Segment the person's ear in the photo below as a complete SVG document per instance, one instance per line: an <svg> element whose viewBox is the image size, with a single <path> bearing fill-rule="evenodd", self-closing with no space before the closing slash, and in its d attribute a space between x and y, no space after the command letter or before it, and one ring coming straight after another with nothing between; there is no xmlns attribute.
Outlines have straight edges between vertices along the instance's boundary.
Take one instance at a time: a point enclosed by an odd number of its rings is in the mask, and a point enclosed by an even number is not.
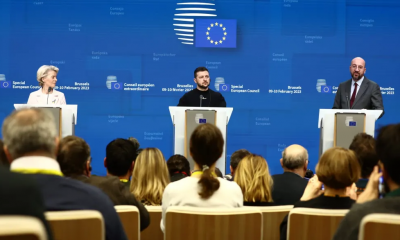
<svg viewBox="0 0 400 240"><path fill-rule="evenodd" d="M282 169L283 167L283 159L281 157L280 162Z"/></svg>
<svg viewBox="0 0 400 240"><path fill-rule="evenodd" d="M89 177L91 176L92 167L91 166L90 160L89 159L86 163L86 170L84 171L86 171L85 175Z"/></svg>
<svg viewBox="0 0 400 240"><path fill-rule="evenodd" d="M196 78L194 78L194 81L197 85L197 81Z"/></svg>
<svg viewBox="0 0 400 240"><path fill-rule="evenodd" d="M4 145L3 148L5 155L9 163L11 164L13 160L9 151L7 147L7 146Z"/></svg>
<svg viewBox="0 0 400 240"><path fill-rule="evenodd" d="M309 163L307 159L304 166L304 170L307 171L308 167L308 163Z"/></svg>
<svg viewBox="0 0 400 240"><path fill-rule="evenodd" d="M232 176L234 173L232 166L230 166L230 171Z"/></svg>
<svg viewBox="0 0 400 240"><path fill-rule="evenodd" d="M106 156L104 159L104 166L107 170Z"/></svg>
<svg viewBox="0 0 400 240"><path fill-rule="evenodd" d="M54 153L56 157L58 154L60 144L60 140L59 137L56 137L55 142L55 153Z"/></svg>
<svg viewBox="0 0 400 240"><path fill-rule="evenodd" d="M132 173L134 168L135 162L136 161L132 161L132 163L130 167L129 172ZM130 173L130 175L131 175L131 174Z"/></svg>

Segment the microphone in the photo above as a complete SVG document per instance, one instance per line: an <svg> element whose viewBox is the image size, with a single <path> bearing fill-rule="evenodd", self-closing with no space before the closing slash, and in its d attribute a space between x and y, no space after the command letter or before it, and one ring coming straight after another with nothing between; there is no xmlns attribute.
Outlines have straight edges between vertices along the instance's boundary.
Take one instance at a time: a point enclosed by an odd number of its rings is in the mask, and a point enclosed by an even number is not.
<svg viewBox="0 0 400 240"><path fill-rule="evenodd" d="M48 105L49 93L51 92L52 88L50 87L49 86L48 91L47 96L48 94L47 99L47 103Z"/></svg>
<svg viewBox="0 0 400 240"><path fill-rule="evenodd" d="M349 97L346 92L346 102L347 100L348 109L350 109L349 98Z"/></svg>
<svg viewBox="0 0 400 240"><path fill-rule="evenodd" d="M200 95L200 107L202 107L202 105L203 95Z"/></svg>

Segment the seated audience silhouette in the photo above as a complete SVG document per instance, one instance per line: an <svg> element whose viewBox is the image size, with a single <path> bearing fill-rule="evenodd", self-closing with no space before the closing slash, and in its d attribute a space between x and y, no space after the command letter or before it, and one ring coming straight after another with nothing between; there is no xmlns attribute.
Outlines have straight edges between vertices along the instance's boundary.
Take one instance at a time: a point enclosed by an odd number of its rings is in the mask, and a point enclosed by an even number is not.
<svg viewBox="0 0 400 240"><path fill-rule="evenodd" d="M400 214L400 153L399 149L400 143L400 124L395 125L389 125L382 128L380 130L376 140L376 152L380 161L381 174L379 173L379 169L377 165L371 174L365 191L358 196L357 203L351 209L341 222L333 240L358 240L360 222L366 215L374 213L381 213ZM380 184L379 180L382 175L384 188L383 189L386 193L383 199L378 199Z"/></svg>
<svg viewBox="0 0 400 240"><path fill-rule="evenodd" d="M188 161L184 156L177 154L170 157L167 162L167 166L169 171L170 177L170 181L172 182L177 181L183 178L187 177L191 175L190 170L190 165Z"/></svg>
<svg viewBox="0 0 400 240"><path fill-rule="evenodd" d="M0 138L0 165L7 169L9 168L10 164L8 161L4 151L4 144L2 140Z"/></svg>
<svg viewBox="0 0 400 240"><path fill-rule="evenodd" d="M328 209L350 209L355 201L348 196L347 192L347 188L351 187L359 178L361 171L358 161L353 151L338 147L334 147L324 152L319 161L316 167L316 174L309 182L300 201L294 204L294 207ZM287 223L288 217L285 217L280 227L281 233L280 239L286 239L287 229ZM325 190L321 190L323 184Z"/></svg>
<svg viewBox="0 0 400 240"><path fill-rule="evenodd" d="M247 150L245 149L241 149L236 151L231 155L230 160L230 171L231 173L225 176L225 180L226 179L230 181L234 181L234 175L237 167L240 161L246 156L250 154L251 153Z"/></svg>
<svg viewBox="0 0 400 240"><path fill-rule="evenodd" d="M115 176L119 178L121 182L125 184L129 189L130 185L129 180L132 174L136 158L137 158L137 150L140 145L130 138L131 140L119 138L112 141L107 145L106 150L106 156L104 160L104 165L107 170L107 176Z"/></svg>
<svg viewBox="0 0 400 240"><path fill-rule="evenodd" d="M273 181L272 196L275 205L292 205L300 200L307 185L308 180L304 178L307 170L308 162L308 154L307 150L303 147L299 145L289 145L282 153L282 158L280 159L280 163L285 173L272 176Z"/></svg>
<svg viewBox="0 0 400 240"><path fill-rule="evenodd" d="M270 206L274 205L271 192L273 181L269 172L268 164L264 158L258 155L250 154L243 158L240 162L235 172L235 177L234 181L238 184L242 191L244 200L244 206Z"/></svg>
<svg viewBox="0 0 400 240"><path fill-rule="evenodd" d="M139 155L136 160L134 169L132 175L130 190L136 198L141 201L144 205L153 206L157 206L161 205L162 196L165 188L170 181L170 179L166 162L162 153L159 149L155 148L145 148Z"/></svg>
<svg viewBox="0 0 400 240"><path fill-rule="evenodd" d="M365 133L358 133L354 138L349 148L351 150L353 150L360 164L361 168L361 177L356 183L357 191L357 195L361 194L367 186L368 180L375 166L378 164L379 160L375 150L375 139L371 136Z"/></svg>
<svg viewBox="0 0 400 240"><path fill-rule="evenodd" d="M4 120L2 131L4 142L4 149L7 157L11 162L11 171L29 174L36 180L40 189L45 206L45 211L85 210L98 210L102 215L104 220L106 239L110 240L121 239L127 239L123 227L111 201L101 190L97 188L73 179L64 178L57 161L55 160L59 143L54 118L47 110L36 108L18 110L14 112Z"/></svg>
<svg viewBox="0 0 400 240"><path fill-rule="evenodd" d="M243 196L241 190L237 184L217 177L214 172L216 162L221 156L223 151L224 141L220 130L214 125L206 123L207 124L201 124L195 129L190 138L190 153L194 161L194 170L191 176L169 184L165 189L162 200L162 212L161 229L164 231L166 212L168 207L173 206L190 206L214 208L234 208L243 206Z"/></svg>
<svg viewBox="0 0 400 240"><path fill-rule="evenodd" d="M61 140L57 160L65 177L70 177L99 188L107 195L115 205L132 205L138 208L140 215L140 227L143 231L150 223L149 214L146 208L139 202L134 197L124 183L120 182L119 178L115 176L108 176L104 177L100 176L91 176L91 165L90 147L83 139L75 136L67 136Z"/></svg>

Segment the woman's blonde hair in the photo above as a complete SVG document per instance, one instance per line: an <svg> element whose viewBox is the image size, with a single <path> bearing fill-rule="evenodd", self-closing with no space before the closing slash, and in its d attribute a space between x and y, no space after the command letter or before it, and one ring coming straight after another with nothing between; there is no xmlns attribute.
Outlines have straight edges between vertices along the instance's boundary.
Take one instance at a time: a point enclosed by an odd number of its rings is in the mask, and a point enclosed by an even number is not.
<svg viewBox="0 0 400 240"><path fill-rule="evenodd" d="M146 148L140 153L135 162L130 186L130 190L132 193L138 200L143 202L147 205L161 205L162 198L165 187L169 184L170 180L169 174L166 162L162 153L159 149L155 148Z"/></svg>
<svg viewBox="0 0 400 240"><path fill-rule="evenodd" d="M250 154L245 157L240 161L236 170L234 180L239 186L242 190L245 203L246 202L272 202L272 189L273 181L271 175L269 174L269 170L267 162L263 157L258 155Z"/></svg>
<svg viewBox="0 0 400 240"><path fill-rule="evenodd" d="M57 75L59 71L59 68L56 67L51 65L44 65L40 67L37 72L37 81L38 81L40 86L43 87L43 83L42 79L48 75L48 73L50 70L56 72Z"/></svg>
<svg viewBox="0 0 400 240"><path fill-rule="evenodd" d="M356 182L360 178L361 174L361 168L357 159L353 151L351 150L339 147L335 147L327 150L321 157L316 167L316 173L319 179L322 183L328 187L335 189L343 189L351 185Z"/></svg>

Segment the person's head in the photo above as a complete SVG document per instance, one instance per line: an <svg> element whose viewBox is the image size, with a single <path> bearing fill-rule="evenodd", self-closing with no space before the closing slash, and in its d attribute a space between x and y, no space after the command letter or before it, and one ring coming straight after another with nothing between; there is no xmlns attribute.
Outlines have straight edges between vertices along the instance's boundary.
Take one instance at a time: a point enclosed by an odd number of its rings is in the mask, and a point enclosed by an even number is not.
<svg viewBox="0 0 400 240"><path fill-rule="evenodd" d="M308 153L306 149L299 145L295 144L287 147L286 147L282 153L282 157L280 160L281 165L284 170L284 171L288 171L295 172L303 177L305 176L307 170L308 162Z"/></svg>
<svg viewBox="0 0 400 240"><path fill-rule="evenodd" d="M54 116L47 110L38 108L31 108L29 109L23 109L14 111L4 120L2 128L2 133L4 144L4 150L8 160L11 161L26 155L37 156L45 156L55 158L59 141L56 128Z"/></svg>
<svg viewBox="0 0 400 240"><path fill-rule="evenodd" d="M205 67L199 67L195 69L194 74L194 81L197 85L197 88L200 90L207 90L210 84L210 78L208 69Z"/></svg>
<svg viewBox="0 0 400 240"><path fill-rule="evenodd" d="M361 177L364 178L369 178L369 177L372 172L374 167L378 164L379 160L377 153L376 155L375 146L375 139L371 136L365 133L358 133L354 138L349 148L351 150L353 150L360 164L361 168Z"/></svg>
<svg viewBox="0 0 400 240"><path fill-rule="evenodd" d="M339 147L333 147L324 152L319 161L316 167L316 174L318 178L325 186L325 188L329 188L338 190L342 190L350 186L358 180L361 174L361 169L357 159L353 151L351 150Z"/></svg>
<svg viewBox="0 0 400 240"><path fill-rule="evenodd" d="M131 181L130 190L137 199L141 201L145 202L151 205L160 205L165 187L169 184L170 180L168 169L166 162L162 153L159 149L155 148L145 148L139 155L136 160L135 167L133 171Z"/></svg>
<svg viewBox="0 0 400 240"><path fill-rule="evenodd" d="M60 70L56 67L51 65L44 65L40 67L37 72L37 80L42 88L49 87L54 88L56 84L57 80L57 75L59 71Z"/></svg>
<svg viewBox="0 0 400 240"><path fill-rule="evenodd" d="M190 153L195 163L195 168L202 169L203 173L199 181L201 188L199 195L204 199L210 198L215 191L219 189L220 184L218 179L213 176L213 174L216 162L221 156L223 152L224 140L221 131L214 125L207 123L201 124L195 129L190 138Z"/></svg>
<svg viewBox="0 0 400 240"><path fill-rule="evenodd" d="M57 156L57 160L60 166L62 173L67 177L72 177L84 175L90 177L91 171L91 154L89 145L83 139L76 136L68 136L61 139L60 144L59 150Z"/></svg>
<svg viewBox="0 0 400 240"><path fill-rule="evenodd" d="M384 179L384 182L387 186L388 190L392 191L400 186L400 153L399 149L400 143L400 124L395 124L391 125L388 125L380 129L376 141L376 152L379 158L381 163L382 175Z"/></svg>
<svg viewBox="0 0 400 240"><path fill-rule="evenodd" d="M104 166L106 167L108 174L119 177L123 177L130 176L133 170L134 164L137 156L137 152L136 154L137 149L135 145L132 141L125 139L119 138L112 141L107 145L106 150L106 156L104 160Z"/></svg>
<svg viewBox="0 0 400 240"><path fill-rule="evenodd" d="M3 142L0 138L0 165L2 165L4 167L9 168L10 163L8 162L10 161L8 161L3 148L4 146Z"/></svg>
<svg viewBox="0 0 400 240"><path fill-rule="evenodd" d="M137 150L138 149L140 148L140 144L138 140L137 139L133 137L129 137L128 140L132 142Z"/></svg>
<svg viewBox="0 0 400 240"><path fill-rule="evenodd" d="M250 155L250 152L248 150L244 149L241 149L236 151L231 155L230 160L230 166L231 174L234 175L235 173L235 171L239 163L245 156Z"/></svg>
<svg viewBox="0 0 400 240"><path fill-rule="evenodd" d="M237 168L235 175L234 180L239 186L242 190L245 203L246 202L272 202L272 194L271 194L273 182L271 175L270 176L268 165L265 159L261 156L251 154L244 157L240 162Z"/></svg>
<svg viewBox="0 0 400 240"><path fill-rule="evenodd" d="M216 172L214 173L218 176L217 177L223 178L223 175L219 168L216 167L214 171Z"/></svg>
<svg viewBox="0 0 400 240"><path fill-rule="evenodd" d="M183 174L187 176L190 176L190 165L188 160L184 156L177 154L172 156L167 160L167 165L169 172L170 176L171 176L177 173Z"/></svg>
<svg viewBox="0 0 400 240"><path fill-rule="evenodd" d="M365 60L359 57L356 57L351 61L350 70L351 75L353 80L357 81L361 79L364 75L366 71L366 65Z"/></svg>

